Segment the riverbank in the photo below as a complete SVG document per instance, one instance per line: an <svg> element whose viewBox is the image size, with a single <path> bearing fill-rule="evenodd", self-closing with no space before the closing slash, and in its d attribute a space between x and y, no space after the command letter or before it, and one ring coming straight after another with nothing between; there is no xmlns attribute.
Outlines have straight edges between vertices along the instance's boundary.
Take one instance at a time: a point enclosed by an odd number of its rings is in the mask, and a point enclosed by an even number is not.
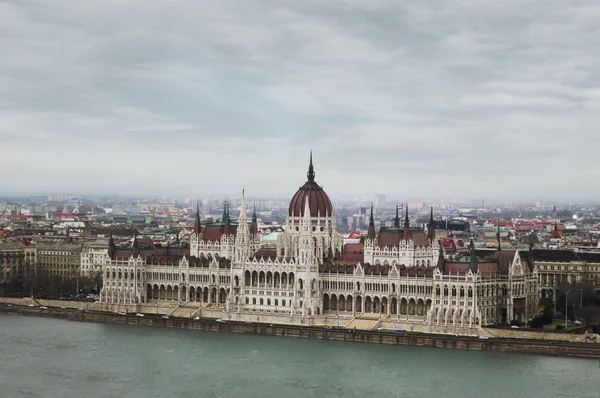
<svg viewBox="0 0 600 398"><path fill-rule="evenodd" d="M196 330L240 333L286 337L304 338L397 345L488 351L516 352L577 357L600 358L600 343L577 343L562 341L546 341L527 339L493 337L485 339L467 336L441 335L411 332L401 335L388 331L359 330L331 327L325 327L217 320L212 318L186 319L166 316L159 314L146 314L139 316L134 314L124 315L110 312L54 307L43 308L3 303L0 307L0 313L59 318L75 321L125 324L139 326L152 326Z"/></svg>

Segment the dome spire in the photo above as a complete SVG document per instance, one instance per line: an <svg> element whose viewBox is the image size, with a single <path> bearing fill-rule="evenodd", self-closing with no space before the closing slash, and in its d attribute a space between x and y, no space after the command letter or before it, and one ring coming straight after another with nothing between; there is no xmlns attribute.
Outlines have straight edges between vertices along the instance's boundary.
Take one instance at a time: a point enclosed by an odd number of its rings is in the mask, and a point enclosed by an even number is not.
<svg viewBox="0 0 600 398"><path fill-rule="evenodd" d="M309 168L307 173L307 177L309 182L314 182L315 180L315 174L313 165L312 154L312 149L310 152L310 159Z"/></svg>

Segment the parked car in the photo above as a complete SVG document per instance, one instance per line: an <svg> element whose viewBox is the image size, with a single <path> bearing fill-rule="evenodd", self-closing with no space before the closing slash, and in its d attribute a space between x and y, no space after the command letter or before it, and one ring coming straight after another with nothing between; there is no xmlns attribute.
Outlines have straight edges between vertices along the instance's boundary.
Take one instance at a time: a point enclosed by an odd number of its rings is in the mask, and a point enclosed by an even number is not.
<svg viewBox="0 0 600 398"><path fill-rule="evenodd" d="M144 317L145 315L141 313L136 313L135 315L139 317Z"/></svg>
<svg viewBox="0 0 600 398"><path fill-rule="evenodd" d="M486 336L479 336L479 339L483 340L487 340L490 339Z"/></svg>
<svg viewBox="0 0 600 398"><path fill-rule="evenodd" d="M519 326L515 325L512 325L511 328L514 329L519 329Z"/></svg>

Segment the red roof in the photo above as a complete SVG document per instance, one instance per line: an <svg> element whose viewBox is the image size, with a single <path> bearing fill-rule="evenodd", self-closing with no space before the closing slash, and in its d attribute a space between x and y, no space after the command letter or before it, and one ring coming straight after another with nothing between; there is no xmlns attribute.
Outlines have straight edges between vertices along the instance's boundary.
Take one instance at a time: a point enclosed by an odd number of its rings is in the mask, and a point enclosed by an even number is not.
<svg viewBox="0 0 600 398"><path fill-rule="evenodd" d="M222 235L226 233L225 226L220 224L218 225L208 225L203 229L202 234L202 240L207 241L220 241ZM236 235L237 231L237 225L229 225L228 228L228 233Z"/></svg>
<svg viewBox="0 0 600 398"><path fill-rule="evenodd" d="M344 247L344 253L348 253L359 254L363 253L364 247L365 246L361 243L354 243L350 244L346 244Z"/></svg>
<svg viewBox="0 0 600 398"><path fill-rule="evenodd" d="M497 226L498 224L498 222L501 227L513 226L513 223L510 221L499 221L499 222L495 220L491 222L492 225Z"/></svg>
<svg viewBox="0 0 600 398"><path fill-rule="evenodd" d="M323 189L314 182L306 182L296 193L293 197L290 203L288 212L289 216L299 217L304 216L305 204L308 199L311 217L316 217L319 215L322 217L330 217L333 213L333 208L330 199Z"/></svg>
<svg viewBox="0 0 600 398"><path fill-rule="evenodd" d="M312 162L312 153L311 153L309 169L307 175L307 181L296 193L293 197L289 206L288 215L296 217L304 216L304 212L307 200L310 208L310 217L315 217L319 216L324 217L329 217L333 215L333 208L330 199L323 189L315 182L315 175Z"/></svg>

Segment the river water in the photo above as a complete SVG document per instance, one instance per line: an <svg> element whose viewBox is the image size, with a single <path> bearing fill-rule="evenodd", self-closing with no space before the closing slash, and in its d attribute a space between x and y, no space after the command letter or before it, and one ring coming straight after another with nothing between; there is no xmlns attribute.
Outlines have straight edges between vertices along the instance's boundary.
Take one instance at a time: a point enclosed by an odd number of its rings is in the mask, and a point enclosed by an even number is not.
<svg viewBox="0 0 600 398"><path fill-rule="evenodd" d="M561 397L600 398L600 368L597 360L553 357L537 355L394 346L171 329L73 322L59 319L0 315L0 398L33 397L56 398L129 397L358 397L486 397L552 398Z"/></svg>

